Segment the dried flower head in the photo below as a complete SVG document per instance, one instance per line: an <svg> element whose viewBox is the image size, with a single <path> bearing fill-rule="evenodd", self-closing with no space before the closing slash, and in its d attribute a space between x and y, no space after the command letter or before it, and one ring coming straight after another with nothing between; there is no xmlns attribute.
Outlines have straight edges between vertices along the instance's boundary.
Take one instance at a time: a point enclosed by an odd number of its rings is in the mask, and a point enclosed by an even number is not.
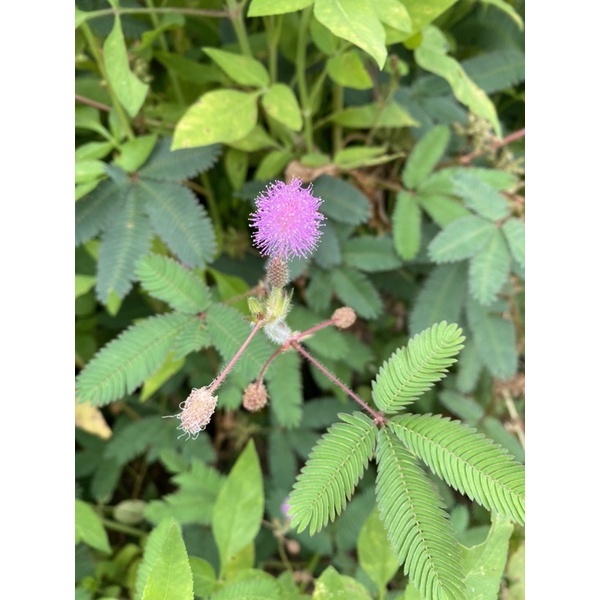
<svg viewBox="0 0 600 600"><path fill-rule="evenodd" d="M255 382L248 385L245 389L243 395L243 405L245 409L251 412L256 412L263 408L268 403L268 394L265 385L261 382Z"/></svg>
<svg viewBox="0 0 600 600"><path fill-rule="evenodd" d="M196 439L199 433L205 429L211 418L215 410L218 399L218 397L210 393L205 386L201 388L193 388L186 400L180 404L181 412L177 417L181 422L178 428L190 437Z"/></svg>
<svg viewBox="0 0 600 600"><path fill-rule="evenodd" d="M289 281L289 273L286 261L281 256L276 256L271 258L270 258L267 264L267 280L270 285L275 288L283 288Z"/></svg>
<svg viewBox="0 0 600 600"><path fill-rule="evenodd" d="M341 329L345 329L351 327L356 320L356 313L352 308L348 307L342 307L335 310L331 318L335 326Z"/></svg>
<svg viewBox="0 0 600 600"><path fill-rule="evenodd" d="M320 228L325 217L317 210L323 201L311 194L311 186L302 189L300 179L293 179L289 185L279 181L272 184L256 201L257 210L250 215L251 226L257 229L253 236L254 243L261 253L273 257L281 257L287 260L294 257L305 257L315 249L322 233Z"/></svg>

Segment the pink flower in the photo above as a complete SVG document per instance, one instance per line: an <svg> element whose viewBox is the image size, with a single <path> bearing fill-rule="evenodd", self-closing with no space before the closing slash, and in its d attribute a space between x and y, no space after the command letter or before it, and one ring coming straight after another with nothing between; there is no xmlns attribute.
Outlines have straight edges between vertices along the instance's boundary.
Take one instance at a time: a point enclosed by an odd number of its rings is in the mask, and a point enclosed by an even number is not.
<svg viewBox="0 0 600 600"><path fill-rule="evenodd" d="M320 228L325 217L317 210L323 201L311 195L311 186L305 189L301 187L301 180L293 179L289 185L279 181L274 183L256 199L257 210L250 215L251 226L257 229L253 236L254 243L263 255L274 257L281 257L287 260L293 257L305 257L315 249L322 234Z"/></svg>

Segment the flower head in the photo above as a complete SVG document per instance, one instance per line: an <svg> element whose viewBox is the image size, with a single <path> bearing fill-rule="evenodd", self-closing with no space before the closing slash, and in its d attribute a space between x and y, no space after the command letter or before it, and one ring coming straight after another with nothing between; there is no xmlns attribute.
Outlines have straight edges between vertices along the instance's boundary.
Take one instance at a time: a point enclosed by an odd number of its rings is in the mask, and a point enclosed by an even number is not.
<svg viewBox="0 0 600 600"><path fill-rule="evenodd" d="M256 382L248 385L245 389L243 395L243 405L245 409L251 412L256 412L262 409L268 402L268 394L266 388L262 382Z"/></svg>
<svg viewBox="0 0 600 600"><path fill-rule="evenodd" d="M178 428L188 435L195 439L201 431L203 431L209 422L215 410L218 398L210 393L206 387L200 388L193 388L186 400L179 405L182 411L177 417L181 422Z"/></svg>
<svg viewBox="0 0 600 600"><path fill-rule="evenodd" d="M257 210L249 216L251 225L257 229L253 236L254 243L262 253L271 257L281 257L287 260L294 257L305 257L315 249L322 233L320 229L325 218L318 210L322 201L311 194L311 187L301 188L301 179L293 179L289 185L279 181L272 184L256 201Z"/></svg>

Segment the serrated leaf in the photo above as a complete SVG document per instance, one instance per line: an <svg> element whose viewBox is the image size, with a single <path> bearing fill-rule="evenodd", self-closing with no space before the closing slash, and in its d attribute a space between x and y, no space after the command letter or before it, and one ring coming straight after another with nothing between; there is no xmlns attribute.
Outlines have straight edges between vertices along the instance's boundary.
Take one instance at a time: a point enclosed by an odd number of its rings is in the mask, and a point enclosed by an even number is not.
<svg viewBox="0 0 600 600"><path fill-rule="evenodd" d="M370 3L366 3L361 0L315 0L314 9L314 15L317 20L338 37L349 41L358 46L374 58L381 70L387 57L387 51L385 45L385 32L375 12Z"/></svg>
<svg viewBox="0 0 600 600"><path fill-rule="evenodd" d="M190 190L176 183L140 179L137 185L138 193L146 199L146 210L157 233L182 262L193 267L203 267L213 259L216 249L215 235L206 211Z"/></svg>
<svg viewBox="0 0 600 600"><path fill-rule="evenodd" d="M137 78L130 69L128 57L120 19L118 12L115 16L113 28L105 40L103 48L104 64L108 80L119 101L131 117L135 117L144 103L149 87Z"/></svg>
<svg viewBox="0 0 600 600"><path fill-rule="evenodd" d="M502 231L504 234L512 255L519 265L524 268L525 266L525 225L523 221L514 217L510 217L502 226Z"/></svg>
<svg viewBox="0 0 600 600"><path fill-rule="evenodd" d="M462 66L469 77L488 95L515 86L524 81L525 77L525 61L524 54L520 49L507 47L478 55L462 62Z"/></svg>
<svg viewBox="0 0 600 600"><path fill-rule="evenodd" d="M155 254L148 254L138 263L137 276L143 288L151 295L167 303L177 311L189 314L198 314L207 308L211 302L210 292L205 283L194 274L169 257Z"/></svg>
<svg viewBox="0 0 600 600"><path fill-rule="evenodd" d="M403 180L405 185L411 189L415 189L425 180L442 157L450 140L450 129L444 125L439 125L429 130L417 143L410 153L405 165L403 172Z"/></svg>
<svg viewBox="0 0 600 600"><path fill-rule="evenodd" d="M290 87L282 83L276 83L264 93L261 99L262 104L267 114L293 131L300 131L302 128L302 116L298 102L294 93Z"/></svg>
<svg viewBox="0 0 600 600"><path fill-rule="evenodd" d="M320 207L321 212L327 216L332 218L342 223L346 223L352 225L357 225L366 222L370 216L370 208L368 198L356 188L345 181L328 175L323 175L314 180L313 191L313 195L322 199L323 203Z"/></svg>
<svg viewBox="0 0 600 600"><path fill-rule="evenodd" d="M262 88L268 86L270 82L270 77L264 65L257 60L248 56L224 51L216 48L203 48L203 50L233 81L243 86L258 87Z"/></svg>
<svg viewBox="0 0 600 600"><path fill-rule="evenodd" d="M457 199L441 194L436 194L424 193L420 192L416 194L415 198L421 207L440 228L444 228L450 223L460 218L471 214Z"/></svg>
<svg viewBox="0 0 600 600"><path fill-rule="evenodd" d="M341 54L328 58L326 64L326 70L328 74L334 82L341 86L353 89L369 89L373 87L373 82L368 72L365 68L357 52L352 49Z"/></svg>
<svg viewBox="0 0 600 600"><path fill-rule="evenodd" d="M127 393L131 393L159 368L166 358L174 340L194 318L179 314L169 314L153 317L137 322L101 349L79 374L76 383L77 398L80 402L88 401L93 405L103 405L121 398Z"/></svg>
<svg viewBox="0 0 600 600"><path fill-rule="evenodd" d="M300 361L296 352L280 354L272 363L266 373L267 387L269 395L269 405L272 410L275 421L280 427L291 429L299 426L302 416L302 408L303 400Z"/></svg>
<svg viewBox="0 0 600 600"><path fill-rule="evenodd" d="M379 128L392 128L415 127L421 125L405 109L395 102L389 101L384 106L374 103L345 109L335 113L332 118L333 122L348 128L362 129Z"/></svg>
<svg viewBox="0 0 600 600"><path fill-rule="evenodd" d="M507 217L510 213L510 207L506 199L495 189L480 179L474 174L466 170L462 170L453 177L454 190L456 194L462 198L467 206L481 216L492 221L498 221Z"/></svg>
<svg viewBox="0 0 600 600"><path fill-rule="evenodd" d="M196 352L204 348L208 347L211 343L206 324L204 320L197 318L188 325L185 330L181 332L174 342L173 347L174 359L182 358L193 352Z"/></svg>
<svg viewBox="0 0 600 600"><path fill-rule="evenodd" d="M121 211L113 220L109 229L104 233L98 257L96 292L99 299L106 304L112 292L122 299L130 290L134 281L136 268L139 261L150 249L153 232L148 218L143 212L143 200L134 193L130 192Z"/></svg>
<svg viewBox="0 0 600 600"><path fill-rule="evenodd" d="M362 317L366 319L373 319L379 316L383 309L383 303L379 294L376 288L366 276L360 272L348 267L341 267L332 271L332 283L334 292L344 303L352 308Z"/></svg>
<svg viewBox="0 0 600 600"><path fill-rule="evenodd" d="M90 505L76 497L75 502L75 544L82 542L95 549L108 554L111 552L110 545L106 531L99 516Z"/></svg>
<svg viewBox="0 0 600 600"><path fill-rule="evenodd" d="M400 267L402 263L394 250L394 246L392 240L389 236L383 237L377 237L366 235L359 236L342 242L342 257L345 264L351 267L368 272L376 272L394 270Z"/></svg>
<svg viewBox="0 0 600 600"><path fill-rule="evenodd" d="M258 116L257 103L258 93L247 93L235 90L225 89L218 89L206 93L194 104L187 110L176 126L172 146L173 150L205 146L217 143L230 143L240 140L250 133L256 124ZM236 118L231 117L236 114Z"/></svg>
<svg viewBox="0 0 600 600"><path fill-rule="evenodd" d="M281 14L298 11L312 4L315 0L251 0L248 12L248 17L254 17Z"/></svg>
<svg viewBox="0 0 600 600"><path fill-rule="evenodd" d="M483 306L491 304L508 278L511 258L509 249L504 236L500 230L494 227L493 234L486 243L470 261L469 272L469 289L474 298Z"/></svg>
<svg viewBox="0 0 600 600"><path fill-rule="evenodd" d="M396 197L396 204L392 216L392 229L394 245L399 255L405 260L411 260L415 258L419 250L421 241L421 211L418 203L414 195L402 190Z"/></svg>
<svg viewBox="0 0 600 600"><path fill-rule="evenodd" d="M460 262L454 264L436 266L432 271L416 296L413 309L409 318L409 329L412 336L435 323L445 320L449 322L458 322L465 297L467 282L467 263Z"/></svg>
<svg viewBox="0 0 600 600"><path fill-rule="evenodd" d="M475 114L482 117L491 123L497 136L501 136L501 130L494 104L484 92L469 78L460 64L454 58L447 56L448 44L442 32L434 26L427 26L422 31L423 39L421 45L415 49L414 56L417 63L420 67L445 79L450 85L456 98L465 105Z"/></svg>
<svg viewBox="0 0 600 600"><path fill-rule="evenodd" d="M435 263L457 262L472 257L484 247L494 236L497 229L492 222L475 215L469 215L453 221L437 234L428 247L428 254Z"/></svg>
<svg viewBox="0 0 600 600"><path fill-rule="evenodd" d="M213 511L212 524L212 529L219 552L220 562L223 567L229 559L253 540L260 528L264 510L264 498L261 469L259 460L253 441L250 440L232 468L218 495Z"/></svg>
<svg viewBox="0 0 600 600"><path fill-rule="evenodd" d="M384 362L372 384L374 402L379 409L386 413L398 412L432 387L435 382L445 377L449 367L456 362L455 357L463 346L462 330L455 324L442 321L412 337L405 347L397 349L388 360Z"/></svg>

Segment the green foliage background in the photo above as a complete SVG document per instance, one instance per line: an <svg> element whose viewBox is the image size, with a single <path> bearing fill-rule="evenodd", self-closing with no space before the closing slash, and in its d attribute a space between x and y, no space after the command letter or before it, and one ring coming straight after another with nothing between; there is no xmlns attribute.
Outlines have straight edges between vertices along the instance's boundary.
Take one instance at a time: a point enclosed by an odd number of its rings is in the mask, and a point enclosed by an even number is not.
<svg viewBox="0 0 600 600"><path fill-rule="evenodd" d="M318 597L379 598L523 598L523 531L518 500L488 490L478 471L465 475L467 487L455 484L465 468L458 458L447 463L437 449L457 419L471 429L456 429L456 448L470 443L483 473L498 446L523 464L524 362L524 4L518 0L277 0L76 1L76 140L76 597L80 600L107 598L285 598ZM254 415L241 408L242 394L275 348L262 334L256 337L219 391L218 411L198 440L178 439L173 416L192 388L209 384L248 336L246 299L264 277L264 260L252 246L247 221L255 198L271 181L296 176L312 183L327 220L320 246L310 258L291 263L294 295L289 325L300 332L325 319L339 306L350 305L360 317L351 330L324 329L304 344L318 360L380 411L395 414L409 404L412 412L392 417L390 427L356 442L352 481L339 481L339 508L317 520L309 510L289 522L282 508L302 467L323 474L328 457L341 451L340 431L353 439L369 419L320 371L293 353L279 355L266 373L269 407ZM436 532L447 526L456 538L466 581L450 581L444 595L418 576L417 555L395 547L389 529L408 527L412 517L399 515L384 479L394 481L397 464L404 464L420 495L444 511L414 517ZM442 382L436 378L406 394L397 391L412 367L406 356L417 334L442 321L459 324L466 341L456 363ZM291 499L301 505L304 491L297 488ZM425 480L421 463L434 475ZM506 478L514 466L502 463Z"/></svg>

